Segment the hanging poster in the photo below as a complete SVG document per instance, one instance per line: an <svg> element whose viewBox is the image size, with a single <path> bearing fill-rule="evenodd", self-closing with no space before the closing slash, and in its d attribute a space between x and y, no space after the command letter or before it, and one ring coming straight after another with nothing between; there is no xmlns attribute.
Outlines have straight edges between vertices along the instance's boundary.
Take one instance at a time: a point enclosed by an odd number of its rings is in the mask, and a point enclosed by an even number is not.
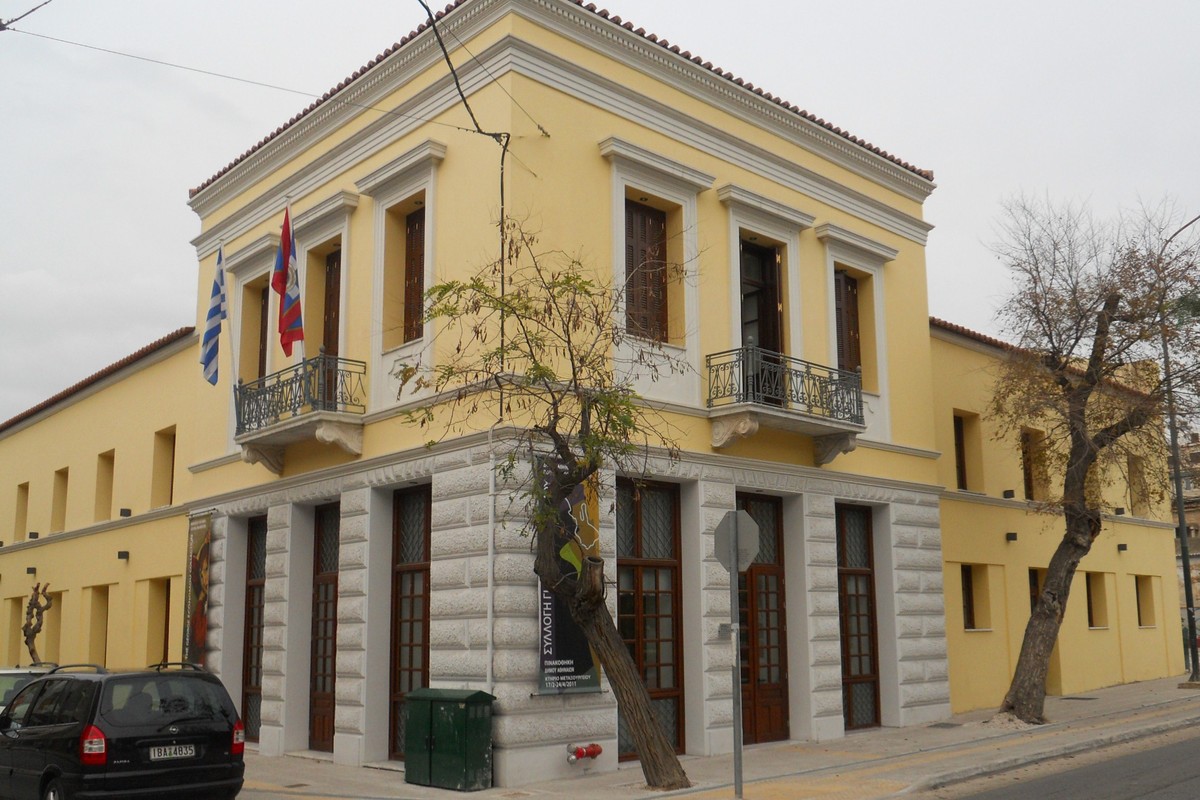
<svg viewBox="0 0 1200 800"><path fill-rule="evenodd" d="M210 512L190 517L189 524L187 565L185 571L185 603L183 655L183 661L205 665L208 623L207 619L212 518Z"/></svg>
<svg viewBox="0 0 1200 800"><path fill-rule="evenodd" d="M600 671L594 655L583 633L571 617L567 604L542 585L539 579L539 694L600 692ZM558 551L563 570L581 574L585 556L599 556L598 511L598 498L593 480L575 488L564 504L562 519L569 529L558 538Z"/></svg>

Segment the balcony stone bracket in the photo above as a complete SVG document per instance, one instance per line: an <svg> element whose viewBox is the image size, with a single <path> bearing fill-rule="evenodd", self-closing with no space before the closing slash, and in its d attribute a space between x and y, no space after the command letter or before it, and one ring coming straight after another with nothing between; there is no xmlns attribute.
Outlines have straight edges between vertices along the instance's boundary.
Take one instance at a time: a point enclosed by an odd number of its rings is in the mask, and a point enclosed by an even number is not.
<svg viewBox="0 0 1200 800"><path fill-rule="evenodd" d="M712 447L716 449L725 447L739 439L750 437L757 433L759 429L759 419L757 414L751 410L714 418L712 422L711 429Z"/></svg>
<svg viewBox="0 0 1200 800"><path fill-rule="evenodd" d="M349 423L326 419L315 422L314 426L308 429L312 438L323 444L334 444L350 455L360 456L362 452L363 438L362 424L356 423ZM285 444L249 443L242 443L242 461L251 464L261 464L276 475L282 475L284 466ZM293 437L293 441L301 440Z"/></svg>
<svg viewBox="0 0 1200 800"><path fill-rule="evenodd" d="M362 455L363 437L363 428L361 423L350 424L333 420L323 420L317 426L314 433L316 440L325 444L334 444L350 455L357 456Z"/></svg>
<svg viewBox="0 0 1200 800"><path fill-rule="evenodd" d="M283 470L285 448L281 446L244 444L242 448L242 461L251 464L261 464L274 474L281 475Z"/></svg>
<svg viewBox="0 0 1200 800"><path fill-rule="evenodd" d="M764 415L758 410L746 410L714 417L711 421L711 438L713 449L719 449L725 447L740 439L748 438L758 433ZM812 435L814 450L814 460L817 466L822 466L831 462L839 455L853 451L857 445L857 432L839 432L830 434ZM780 426L775 418L771 417L766 420L766 425L788 429L793 426L784 425ZM808 429L801 432L813 434Z"/></svg>
<svg viewBox="0 0 1200 800"><path fill-rule="evenodd" d="M839 455L851 452L857 448L857 435L853 433L840 433L813 437L814 451L814 460L819 467L831 462Z"/></svg>

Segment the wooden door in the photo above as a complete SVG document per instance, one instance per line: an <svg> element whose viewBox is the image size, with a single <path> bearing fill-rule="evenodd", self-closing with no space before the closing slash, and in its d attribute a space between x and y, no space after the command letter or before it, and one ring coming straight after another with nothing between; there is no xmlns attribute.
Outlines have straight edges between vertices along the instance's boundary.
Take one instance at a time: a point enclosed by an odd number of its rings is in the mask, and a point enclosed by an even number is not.
<svg viewBox="0 0 1200 800"><path fill-rule="evenodd" d="M748 401L781 405L787 397L786 375L779 356L783 352L782 329L782 311L779 282L779 250L741 240L740 245L740 282L742 347L758 349L749 351L746 372Z"/></svg>
<svg viewBox="0 0 1200 800"><path fill-rule="evenodd" d="M244 616L244 637L241 715L244 721L246 741L258 742L260 736L265 617L266 551L267 517L259 516L248 520L246 590Z"/></svg>
<svg viewBox="0 0 1200 800"><path fill-rule="evenodd" d="M334 731L339 540L340 506L336 503L317 507L314 541L310 691L310 717L309 750L332 752Z"/></svg>
<svg viewBox="0 0 1200 800"><path fill-rule="evenodd" d="M338 373L336 358L339 354L340 340L340 288L341 252L337 249L326 257L324 289L324 308L322 342L322 353L326 358L322 365L323 371L320 379L321 387L322 408L328 410L338 410L339 387L338 382Z"/></svg>
<svg viewBox="0 0 1200 800"><path fill-rule="evenodd" d="M397 490L393 495L393 546L392 569L390 718L389 757L396 760L405 760L409 717L406 697L411 691L428 686L429 662L429 583L430 565L429 554L431 486L426 485L411 489Z"/></svg>
<svg viewBox="0 0 1200 800"><path fill-rule="evenodd" d="M839 612L841 633L844 726L848 730L875 727L880 725L877 625L874 585L871 510L867 507L838 505L836 513L838 562Z"/></svg>
<svg viewBox="0 0 1200 800"><path fill-rule="evenodd" d="M781 500L773 497L738 495L737 508L746 510L759 526L760 551L750 569L739 575L741 674L743 720L743 741L748 744L789 739L786 633Z"/></svg>

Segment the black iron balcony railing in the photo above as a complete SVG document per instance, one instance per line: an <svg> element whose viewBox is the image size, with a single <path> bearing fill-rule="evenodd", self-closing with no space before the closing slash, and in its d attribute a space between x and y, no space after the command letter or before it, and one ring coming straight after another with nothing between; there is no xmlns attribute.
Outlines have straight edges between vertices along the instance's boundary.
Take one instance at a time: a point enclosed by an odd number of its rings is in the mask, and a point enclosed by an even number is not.
<svg viewBox="0 0 1200 800"><path fill-rule="evenodd" d="M707 356L709 380L708 407L745 403L774 406L834 420L862 425L864 421L861 376L856 372L849 372L812 363L756 347L744 347Z"/></svg>
<svg viewBox="0 0 1200 800"><path fill-rule="evenodd" d="M235 402L237 417L237 435L262 430L287 419L318 411L344 412L361 414L365 412L364 378L366 370L366 363L322 354L251 382L238 384L235 388Z"/></svg>

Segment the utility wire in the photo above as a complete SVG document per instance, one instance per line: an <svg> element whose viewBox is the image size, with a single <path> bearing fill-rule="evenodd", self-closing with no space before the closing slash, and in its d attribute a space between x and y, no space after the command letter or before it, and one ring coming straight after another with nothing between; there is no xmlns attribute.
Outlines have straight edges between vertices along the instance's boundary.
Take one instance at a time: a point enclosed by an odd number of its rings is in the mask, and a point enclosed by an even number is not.
<svg viewBox="0 0 1200 800"><path fill-rule="evenodd" d="M459 45L484 72L492 79L494 84L504 92L509 98L527 117L537 128L545 138L550 138L550 134L514 96L497 80L495 76L487 67L466 45L457 35L452 29L449 33L457 41Z"/></svg>
<svg viewBox="0 0 1200 800"><path fill-rule="evenodd" d="M0 31L8 30L11 24L17 22L33 13L48 4L52 0L45 0L43 2L22 14L6 21L0 19Z"/></svg>
<svg viewBox="0 0 1200 800"><path fill-rule="evenodd" d="M85 49L185 71L293 94L319 100L324 96L310 92L189 66L116 50L9 27L7 23L2 23L0 30L7 30L29 36ZM474 133L478 130L366 104L357 103L331 96L325 101L339 104L348 107L374 111L385 115L438 125L465 132Z"/></svg>

